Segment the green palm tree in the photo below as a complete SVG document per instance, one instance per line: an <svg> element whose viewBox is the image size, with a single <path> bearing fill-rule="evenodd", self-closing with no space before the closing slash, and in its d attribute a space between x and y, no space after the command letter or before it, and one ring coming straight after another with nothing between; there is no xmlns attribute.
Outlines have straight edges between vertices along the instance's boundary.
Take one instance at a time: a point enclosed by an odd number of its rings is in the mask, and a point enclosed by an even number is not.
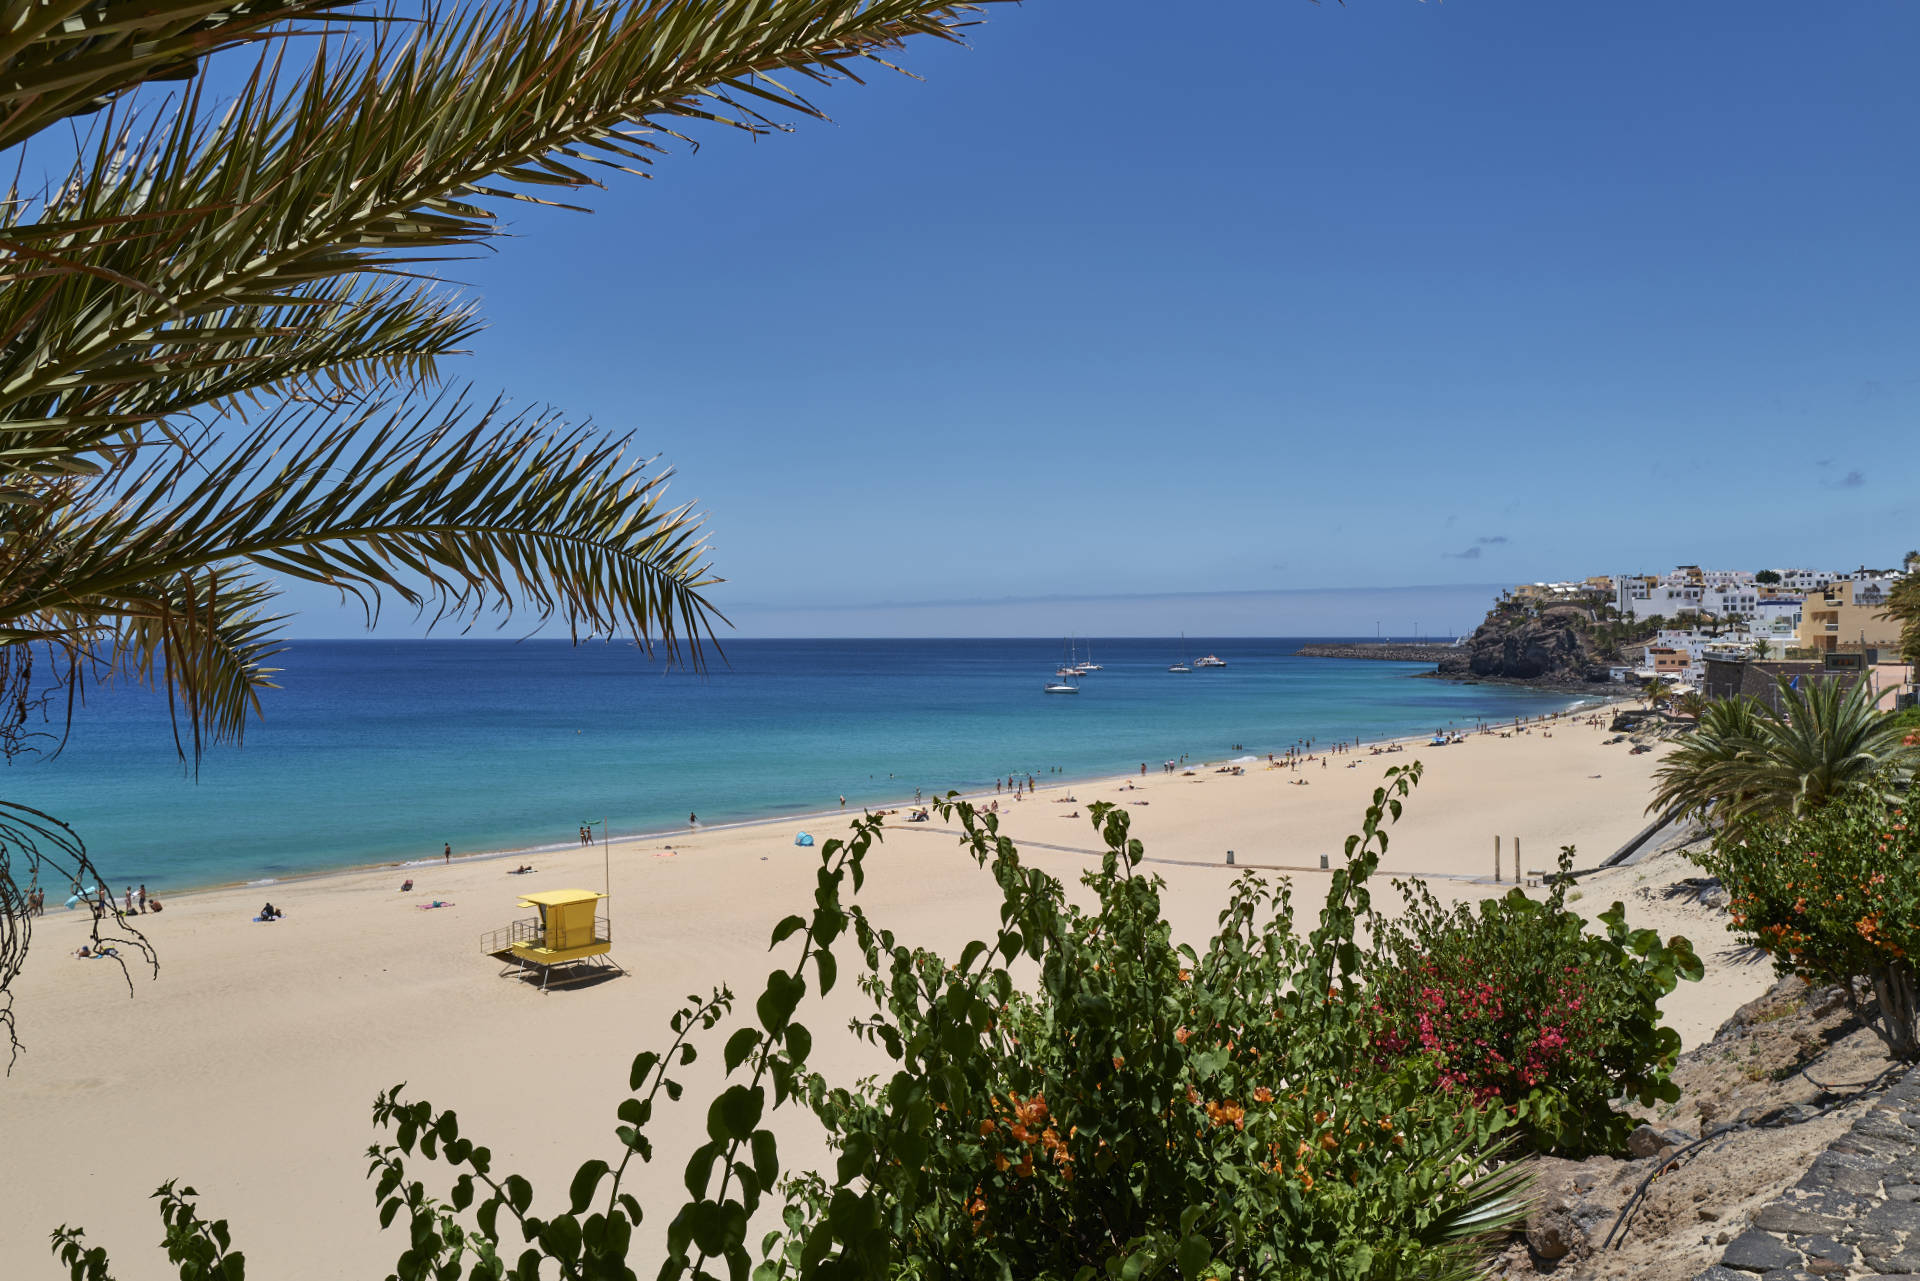
<svg viewBox="0 0 1920 1281"><path fill-rule="evenodd" d="M1656 773L1657 789L1648 811L1676 809L1729 822L1802 813L1852 789L1897 784L1912 774L1917 758L1916 749L1904 744L1901 723L1876 711L1873 691L1865 680L1844 688L1836 681L1809 682L1803 690L1782 679L1777 682L1778 712L1744 697L1719 701L1709 708L1689 742L1670 754Z"/></svg>
<svg viewBox="0 0 1920 1281"><path fill-rule="evenodd" d="M1638 697L1651 709L1668 699L1670 692L1668 685L1658 678L1652 678L1643 683Z"/></svg>
<svg viewBox="0 0 1920 1281"><path fill-rule="evenodd" d="M0 146L13 149L17 172L51 174L46 186L0 202L0 753L32 749L39 689L63 690L70 713L86 681L142 680L167 691L182 755L239 738L273 686L281 620L272 603L286 578L321 583L365 605L370 621L390 599L462 628L517 612L585 636L633 635L648 652L700 662L719 622L699 517L665 496L669 471L631 453L627 439L439 385L441 366L479 327L475 304L435 278L440 263L478 252L500 234L511 202L558 206L619 173L645 177L693 123L761 136L822 115L797 86L856 78L915 36L957 41L982 6L923 0L506 0L393 25L327 0L80 0L11 7L0 55ZM86 874L85 847L55 818L0 800L0 1017L28 940L20 884ZM213 102L194 73L200 57L247 44L255 64L229 101ZM325 31L291 58L273 43L319 15ZM132 96L144 82L190 79L162 104Z"/></svg>
<svg viewBox="0 0 1920 1281"><path fill-rule="evenodd" d="M1770 656L1771 652L1770 642L1762 638L1755 641L1752 646L1752 655L1754 659L1764 661Z"/></svg>
<svg viewBox="0 0 1920 1281"><path fill-rule="evenodd" d="M1920 668L1920 568L1915 568L1910 559L1908 573L1889 591L1881 617L1897 621L1901 627L1899 647L1903 662Z"/></svg>
<svg viewBox="0 0 1920 1281"><path fill-rule="evenodd" d="M1656 791L1647 812L1678 811L1696 817L1737 806L1744 800L1744 762L1759 748L1761 723L1769 714L1765 706L1745 696L1712 701L1700 714L1695 731L1667 755L1655 775Z"/></svg>
<svg viewBox="0 0 1920 1281"><path fill-rule="evenodd" d="M1673 708L1678 714L1699 721L1712 702L1697 690L1690 690L1674 701Z"/></svg>
<svg viewBox="0 0 1920 1281"><path fill-rule="evenodd" d="M1898 779L1911 771L1916 751L1903 744L1900 723L1876 710L1874 689L1863 679L1844 689L1837 681L1811 681L1798 690L1784 678L1777 681L1781 712L1762 724L1763 749L1753 766L1751 810L1799 813L1818 806L1852 787L1868 786L1882 776Z"/></svg>

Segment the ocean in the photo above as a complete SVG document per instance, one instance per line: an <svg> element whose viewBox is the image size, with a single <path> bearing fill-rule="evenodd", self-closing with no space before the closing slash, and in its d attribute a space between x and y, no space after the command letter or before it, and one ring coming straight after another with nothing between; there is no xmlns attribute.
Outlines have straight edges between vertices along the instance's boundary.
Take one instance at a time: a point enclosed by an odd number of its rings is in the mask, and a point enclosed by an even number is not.
<svg viewBox="0 0 1920 1281"><path fill-rule="evenodd" d="M1188 753L1198 761L1282 751L1301 740L1378 739L1560 709L1575 699L1523 689L1414 679L1427 665L1294 657L1304 639L1094 640L1091 655L1105 670L1084 677L1074 697L1041 692L1064 653L1047 640L729 640L704 675L651 663L633 646L538 640L294 641L242 747L209 750L196 772L177 757L164 697L137 688L91 689L58 756L19 759L6 771L4 796L69 821L110 883L145 883L156 893L439 855L445 842L458 854L573 844L580 824L604 822L615 837L683 831L690 812L706 825L771 818L910 798L916 790L977 789L1007 775L1080 778L1131 771ZM1174 658L1213 652L1229 666L1169 674Z"/></svg>

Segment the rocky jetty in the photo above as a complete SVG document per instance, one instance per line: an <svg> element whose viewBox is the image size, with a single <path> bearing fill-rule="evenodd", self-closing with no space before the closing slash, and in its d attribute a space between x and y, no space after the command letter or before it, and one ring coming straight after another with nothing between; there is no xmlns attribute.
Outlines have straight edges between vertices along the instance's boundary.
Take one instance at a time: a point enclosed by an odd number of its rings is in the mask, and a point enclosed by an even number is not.
<svg viewBox="0 0 1920 1281"><path fill-rule="evenodd" d="M1456 648L1450 643L1344 642L1308 644L1296 651L1296 656L1407 662L1438 663Z"/></svg>
<svg viewBox="0 0 1920 1281"><path fill-rule="evenodd" d="M1613 654L1594 640L1592 622L1585 608L1561 606L1535 612L1497 607L1462 647L1450 647L1438 658L1437 677L1464 680L1476 679L1551 686L1581 686L1607 682Z"/></svg>

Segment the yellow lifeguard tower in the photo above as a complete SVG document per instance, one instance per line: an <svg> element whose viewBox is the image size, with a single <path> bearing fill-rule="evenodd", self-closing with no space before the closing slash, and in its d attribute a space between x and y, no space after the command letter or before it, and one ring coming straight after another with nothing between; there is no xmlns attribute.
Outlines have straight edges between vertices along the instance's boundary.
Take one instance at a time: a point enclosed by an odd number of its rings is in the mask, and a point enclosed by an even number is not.
<svg viewBox="0 0 1920 1281"><path fill-rule="evenodd" d="M540 968L545 991L554 969L579 965L595 968L619 967L610 960L610 929L607 917L598 913L599 903L609 896L598 892L576 889L535 892L522 897L517 906L536 909L538 914L483 936L483 950L512 966Z"/></svg>

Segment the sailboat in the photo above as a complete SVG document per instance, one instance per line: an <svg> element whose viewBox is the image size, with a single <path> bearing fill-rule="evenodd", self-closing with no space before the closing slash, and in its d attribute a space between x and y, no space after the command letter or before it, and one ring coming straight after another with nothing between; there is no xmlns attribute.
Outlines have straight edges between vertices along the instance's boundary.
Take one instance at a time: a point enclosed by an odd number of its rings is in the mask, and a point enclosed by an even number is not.
<svg viewBox="0 0 1920 1281"><path fill-rule="evenodd" d="M1093 662L1091 658L1091 648L1089 642L1087 657L1076 665L1080 673L1097 672L1103 670L1102 665Z"/></svg>
<svg viewBox="0 0 1920 1281"><path fill-rule="evenodd" d="M1072 663L1071 644L1069 640L1069 653L1067 662L1056 671L1054 680L1044 685L1043 692L1049 694L1076 694L1080 691L1077 684L1078 670Z"/></svg>
<svg viewBox="0 0 1920 1281"><path fill-rule="evenodd" d="M1194 669L1189 666L1184 658L1178 658L1175 663L1168 668L1169 673L1189 673ZM1181 636L1181 650L1183 653L1185 648L1184 637L1184 632Z"/></svg>

